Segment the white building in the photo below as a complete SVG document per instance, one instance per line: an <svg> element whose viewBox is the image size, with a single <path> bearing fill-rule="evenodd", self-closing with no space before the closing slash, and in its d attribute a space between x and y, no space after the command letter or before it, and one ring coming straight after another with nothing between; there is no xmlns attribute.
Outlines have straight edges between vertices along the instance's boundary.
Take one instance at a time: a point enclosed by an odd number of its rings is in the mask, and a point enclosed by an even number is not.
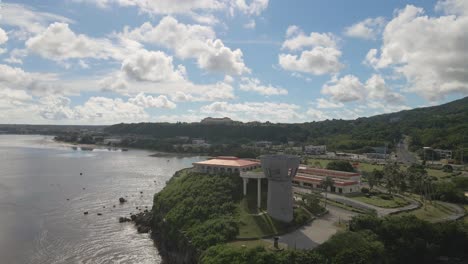
<svg viewBox="0 0 468 264"><path fill-rule="evenodd" d="M308 145L304 147L304 151L306 154L313 155L325 155L326 153L326 145Z"/></svg>

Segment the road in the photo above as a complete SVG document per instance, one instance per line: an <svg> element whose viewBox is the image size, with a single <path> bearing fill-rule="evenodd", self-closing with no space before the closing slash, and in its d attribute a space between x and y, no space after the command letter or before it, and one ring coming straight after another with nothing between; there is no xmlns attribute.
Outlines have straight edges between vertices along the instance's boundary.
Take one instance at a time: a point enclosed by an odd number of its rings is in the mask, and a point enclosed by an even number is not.
<svg viewBox="0 0 468 264"><path fill-rule="evenodd" d="M288 246L288 248L305 249L312 249L325 242L340 229L338 225L344 221L349 221L354 216L358 214L334 206L328 205L327 208L329 213L317 219L297 230L280 237L279 242Z"/></svg>
<svg viewBox="0 0 468 264"><path fill-rule="evenodd" d="M410 138L406 137L398 143L396 147L397 159L398 161L403 163L405 164L409 164L418 163L418 160L415 155L408 150L408 143L409 139Z"/></svg>

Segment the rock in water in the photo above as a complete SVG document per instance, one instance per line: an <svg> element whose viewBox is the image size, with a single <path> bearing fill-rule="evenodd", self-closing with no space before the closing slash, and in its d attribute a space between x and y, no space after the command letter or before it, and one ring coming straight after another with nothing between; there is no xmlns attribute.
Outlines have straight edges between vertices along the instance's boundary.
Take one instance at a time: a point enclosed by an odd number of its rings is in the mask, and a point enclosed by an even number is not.
<svg viewBox="0 0 468 264"><path fill-rule="evenodd" d="M84 215L88 215L88 211L86 211L85 210Z"/></svg>
<svg viewBox="0 0 468 264"><path fill-rule="evenodd" d="M119 217L119 223L129 222L132 221L132 220L126 217Z"/></svg>
<svg viewBox="0 0 468 264"><path fill-rule="evenodd" d="M125 199L126 198L121 197L120 196L119 201L120 203L124 203L128 201Z"/></svg>

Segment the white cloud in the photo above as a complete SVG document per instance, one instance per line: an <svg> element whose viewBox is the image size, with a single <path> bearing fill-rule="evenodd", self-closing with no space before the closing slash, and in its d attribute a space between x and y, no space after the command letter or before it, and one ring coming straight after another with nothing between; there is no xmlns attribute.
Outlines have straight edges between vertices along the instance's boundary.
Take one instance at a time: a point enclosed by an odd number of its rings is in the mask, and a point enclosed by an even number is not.
<svg viewBox="0 0 468 264"><path fill-rule="evenodd" d="M142 47L134 42L130 44L128 39L123 45L115 44L107 38L91 38L82 34L75 34L66 23L57 22L52 24L42 32L28 39L25 44L28 50L45 58L58 61L64 61L70 59L81 59L86 58L103 59L107 59L111 58L116 59L124 59L130 51L134 51Z"/></svg>
<svg viewBox="0 0 468 264"><path fill-rule="evenodd" d="M16 108L21 107L29 102L33 99L31 95L30 95L26 92L22 90L16 90L9 88L0 85L0 110L2 111L6 109L12 108Z"/></svg>
<svg viewBox="0 0 468 264"><path fill-rule="evenodd" d="M286 122L296 122L305 118L297 111L301 108L297 105L284 103L262 102L231 103L225 102L215 102L208 105L201 107L200 112L203 113L214 116L228 116L235 120L246 121L263 121Z"/></svg>
<svg viewBox="0 0 468 264"><path fill-rule="evenodd" d="M380 75L374 74L366 81L365 86L366 93L368 98L373 99L381 99L390 104L394 105L402 103L406 100L404 98L401 94L391 91L390 89L386 84L384 79Z"/></svg>
<svg viewBox="0 0 468 264"><path fill-rule="evenodd" d="M317 46L335 48L337 45L337 38L331 33L323 33L311 32L309 36L306 35L301 31L296 28L289 27L286 34L289 38L285 40L282 45L282 49L286 49L294 51L298 50L302 50L303 48L310 47L315 47Z"/></svg>
<svg viewBox="0 0 468 264"><path fill-rule="evenodd" d="M442 11L448 14L464 15L468 15L468 1L464 0L441 0L439 1L438 1L435 7L436 12L437 11Z"/></svg>
<svg viewBox="0 0 468 264"><path fill-rule="evenodd" d="M244 28L250 29L254 29L256 26L256 24L255 19L254 21L253 19L248 22L249 23L244 24Z"/></svg>
<svg viewBox="0 0 468 264"><path fill-rule="evenodd" d="M225 2L218 0L189 0L191 1L183 0L160 0L156 1L148 0L73 0L79 2L87 2L95 4L99 7L104 8L108 7L113 4L116 4L122 6L135 6L139 8L142 12L153 14L186 14L190 15L195 13L197 11L214 11L226 8Z"/></svg>
<svg viewBox="0 0 468 264"><path fill-rule="evenodd" d="M154 27L148 22L131 31L126 28L121 35L135 40L162 46L169 49L173 49L177 57L182 59L195 58L199 67L210 71L221 72L226 74L237 75L250 72L244 63L243 58L243 54L240 49L232 50L224 45L222 41L216 38L216 35L212 28L200 25L189 25L180 23L173 17L167 16L160 20L159 24Z"/></svg>
<svg viewBox="0 0 468 264"><path fill-rule="evenodd" d="M14 48L10 53L8 58L4 59L4 61L5 61L12 64L22 64L23 62L23 58L27 56L28 53L26 49L20 49Z"/></svg>
<svg viewBox="0 0 468 264"><path fill-rule="evenodd" d="M288 92L285 88L274 87L271 85L266 86L261 84L260 80L255 78L251 78L243 77L242 82L239 86L240 90L247 91L251 91L256 92L260 94L268 96L273 95L284 95L288 94Z"/></svg>
<svg viewBox="0 0 468 264"><path fill-rule="evenodd" d="M168 56L164 53L160 51L154 51L140 50L125 59L122 63L122 71L130 78L138 81L167 82L179 81L183 80L186 73L185 69L182 65L178 65L178 69L174 69L173 61L171 56Z"/></svg>
<svg viewBox="0 0 468 264"><path fill-rule="evenodd" d="M1 28L0 29L0 45L6 43L8 40L8 36L6 32Z"/></svg>
<svg viewBox="0 0 468 264"><path fill-rule="evenodd" d="M303 51L299 54L295 54L283 53L279 54L279 63L282 68L286 70L292 71L309 73L315 75L321 75L329 73L337 73L345 66L340 62L341 52L337 47L337 39L332 33L319 33L313 32L308 36L303 33L297 26L290 26L287 30L286 34L287 38L281 48L293 51Z"/></svg>
<svg viewBox="0 0 468 264"><path fill-rule="evenodd" d="M341 56L341 51L334 48L316 47L311 50L307 50L302 52L300 56L288 54L279 54L279 63L282 68L286 70L293 71L303 72L308 73L315 75L321 75L329 73L336 73L340 71L344 66L344 65L340 63L339 59Z"/></svg>
<svg viewBox="0 0 468 264"><path fill-rule="evenodd" d="M424 15L424 9L409 5L398 11L393 19L386 25L383 35L383 43L379 51L369 51L365 61L377 68L389 68L404 77L407 81L408 90L415 92L430 100L436 100L444 98L447 94L468 94L468 80L466 72L468 72L468 27L468 15L431 17ZM457 1L439 2L440 3L463 3Z"/></svg>
<svg viewBox="0 0 468 264"><path fill-rule="evenodd" d="M134 97L129 99L129 102L139 106L141 106L145 108L163 108L172 109L176 108L176 104L169 100L166 96L162 95L157 96L159 97L154 97L150 95L146 96L144 93L140 93Z"/></svg>
<svg viewBox="0 0 468 264"><path fill-rule="evenodd" d="M251 0L249 5L245 0L232 0L231 3L231 14L233 13L232 9L236 9L247 15L259 15L268 7L269 1L270 0Z"/></svg>
<svg viewBox="0 0 468 264"><path fill-rule="evenodd" d="M348 36L357 38L368 39L375 39L380 32L381 32L383 27L385 23L385 21L383 17L378 17L376 18L369 18L359 22L345 29L345 34Z"/></svg>
<svg viewBox="0 0 468 264"><path fill-rule="evenodd" d="M25 39L33 33L39 33L43 31L47 26L51 22L58 22L73 23L73 20L62 16L50 13L37 11L30 7L26 5L10 3L1 3L1 13L0 24L6 25L19 28L19 30L14 30L13 35L21 39Z"/></svg>
<svg viewBox="0 0 468 264"><path fill-rule="evenodd" d="M311 121L320 121L328 119L330 119L330 116L322 111L313 108L309 108L306 113L307 116L313 120Z"/></svg>
<svg viewBox="0 0 468 264"><path fill-rule="evenodd" d="M317 108L322 108L320 109L326 108L324 109L331 108L340 108L344 106L344 104L340 102L332 102L324 98L318 98L316 101Z"/></svg>
<svg viewBox="0 0 468 264"><path fill-rule="evenodd" d="M73 0L76 2L86 2L94 4L101 8L107 8L114 4L116 5L130 7L137 7L142 12L152 15L175 15L179 14L188 16L201 23L212 23L216 20L213 16L213 13L225 10L229 10L229 14L233 15L237 12L239 12L249 16L260 15L268 6L268 0L252 0L248 1L242 0L162 0L153 1L155 0Z"/></svg>
<svg viewBox="0 0 468 264"><path fill-rule="evenodd" d="M322 87L322 94L329 95L333 101L342 103L356 101L363 101L369 99L375 99L382 100L389 104L399 104L404 102L404 97L400 94L393 91L387 86L384 79L380 75L374 74L363 84L355 75L347 75L338 79L334 78ZM319 105L325 103L325 101L318 101Z"/></svg>
<svg viewBox="0 0 468 264"><path fill-rule="evenodd" d="M322 88L322 94L329 95L334 101L343 102L349 102L363 99L364 86L363 85L356 76L352 75L347 75L339 79L333 78L329 83L325 84Z"/></svg>
<svg viewBox="0 0 468 264"><path fill-rule="evenodd" d="M23 90L32 92L36 94L42 94L50 92L54 89L52 83L57 80L57 74L34 73L26 72L21 69L22 68L12 67L4 64L0 64L0 86L16 90Z"/></svg>

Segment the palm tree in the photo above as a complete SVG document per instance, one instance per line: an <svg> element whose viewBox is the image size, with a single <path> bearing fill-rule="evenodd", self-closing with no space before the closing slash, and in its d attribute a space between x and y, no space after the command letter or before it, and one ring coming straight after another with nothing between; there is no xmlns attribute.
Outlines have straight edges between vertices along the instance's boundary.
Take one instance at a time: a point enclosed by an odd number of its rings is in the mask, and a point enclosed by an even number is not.
<svg viewBox="0 0 468 264"><path fill-rule="evenodd" d="M325 193L325 209L327 206L327 196L329 186L331 189L334 185L334 182L332 178L329 176L327 176L323 182L322 180L322 188L324 189Z"/></svg>

